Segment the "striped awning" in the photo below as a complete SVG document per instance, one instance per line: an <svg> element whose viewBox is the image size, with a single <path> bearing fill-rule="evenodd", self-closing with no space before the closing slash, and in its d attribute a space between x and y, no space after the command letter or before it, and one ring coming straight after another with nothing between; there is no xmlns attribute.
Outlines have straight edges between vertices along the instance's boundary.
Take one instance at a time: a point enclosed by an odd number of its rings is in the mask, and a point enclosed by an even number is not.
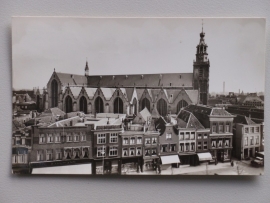
<svg viewBox="0 0 270 203"><path fill-rule="evenodd" d="M178 155L172 155L168 156L161 156L161 159L162 165L176 163L180 163L180 161Z"/></svg>

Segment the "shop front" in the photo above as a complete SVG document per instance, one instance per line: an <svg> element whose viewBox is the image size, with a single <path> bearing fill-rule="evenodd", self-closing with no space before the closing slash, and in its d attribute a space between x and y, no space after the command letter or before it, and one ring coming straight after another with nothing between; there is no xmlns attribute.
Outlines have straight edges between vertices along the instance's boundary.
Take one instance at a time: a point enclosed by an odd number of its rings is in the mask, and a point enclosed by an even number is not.
<svg viewBox="0 0 270 203"><path fill-rule="evenodd" d="M231 160L231 151L233 150L229 149L220 149L216 150L210 150L210 152L212 156L213 160L215 160L216 165L219 162L230 162Z"/></svg>
<svg viewBox="0 0 270 203"><path fill-rule="evenodd" d="M143 161L142 173L144 171L156 171L157 168L159 163L159 159L158 157L154 158L146 157L148 158L144 158Z"/></svg>
<svg viewBox="0 0 270 203"><path fill-rule="evenodd" d="M121 172L121 160L119 159L105 159L103 160L96 160L93 166L93 170L95 174L99 175L114 174L120 174Z"/></svg>
<svg viewBox="0 0 270 203"><path fill-rule="evenodd" d="M181 165L186 165L195 166L199 164L197 154L195 153L179 153L179 157L180 159Z"/></svg>
<svg viewBox="0 0 270 203"><path fill-rule="evenodd" d="M174 167L178 168L180 164L179 156L177 155L169 155L167 156L160 156L161 162L161 170L169 170L173 167Z"/></svg>
<svg viewBox="0 0 270 203"><path fill-rule="evenodd" d="M131 172L132 173L136 172L139 173L142 171L142 161L141 157L136 157L138 158L128 158L126 159L122 158L121 170L121 174L127 174Z"/></svg>

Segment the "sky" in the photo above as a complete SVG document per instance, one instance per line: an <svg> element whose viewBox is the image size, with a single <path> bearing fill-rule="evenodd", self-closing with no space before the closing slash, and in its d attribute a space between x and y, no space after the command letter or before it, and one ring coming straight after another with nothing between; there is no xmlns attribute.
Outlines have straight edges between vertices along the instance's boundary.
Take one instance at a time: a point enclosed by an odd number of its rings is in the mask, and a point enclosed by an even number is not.
<svg viewBox="0 0 270 203"><path fill-rule="evenodd" d="M200 38L199 34L202 30L202 18L92 18L48 17L13 17L12 22L12 57L13 89L32 89L36 87L42 88L46 86L55 68L56 72L70 73L84 75L84 70L87 59L90 75L144 74L149 73L184 73L193 72L193 62L195 58L196 48ZM223 82L225 82L225 92L257 92L264 91L265 81L265 19L259 18L203 18L203 29L205 33L205 41L208 46L208 55L210 62L209 92L223 92Z"/></svg>

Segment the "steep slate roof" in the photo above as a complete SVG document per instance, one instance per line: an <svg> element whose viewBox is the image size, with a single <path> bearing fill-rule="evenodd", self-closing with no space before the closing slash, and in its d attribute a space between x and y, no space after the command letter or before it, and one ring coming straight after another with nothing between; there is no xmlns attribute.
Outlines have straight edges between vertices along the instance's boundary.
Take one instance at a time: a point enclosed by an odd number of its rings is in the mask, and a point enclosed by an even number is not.
<svg viewBox="0 0 270 203"><path fill-rule="evenodd" d="M85 90L87 94L90 99L93 99L94 95L96 92L97 88L85 88Z"/></svg>
<svg viewBox="0 0 270 203"><path fill-rule="evenodd" d="M106 100L110 100L112 96L116 89L117 88L100 88Z"/></svg>
<svg viewBox="0 0 270 203"><path fill-rule="evenodd" d="M77 99L81 91L82 87L70 87L71 92L75 99Z"/></svg>
<svg viewBox="0 0 270 203"><path fill-rule="evenodd" d="M60 109L56 107L48 109L43 112L42 113L39 117L50 116L58 116L56 115L64 116L65 114L65 112L64 112Z"/></svg>
<svg viewBox="0 0 270 203"><path fill-rule="evenodd" d="M193 104L195 104L199 103L198 98L199 93L198 90L185 90Z"/></svg>
<svg viewBox="0 0 270 203"><path fill-rule="evenodd" d="M246 125L257 124L249 118L245 116L239 115L238 115L235 117L233 122L235 123L248 124Z"/></svg>
<svg viewBox="0 0 270 203"><path fill-rule="evenodd" d="M199 121L192 113L185 110L181 110L177 117L178 125L181 128L190 128L201 129L205 129L204 127Z"/></svg>
<svg viewBox="0 0 270 203"><path fill-rule="evenodd" d="M177 87L187 86L188 87L192 87L192 85L193 73L166 73L162 74L157 74L123 75L116 75L88 76L88 85L91 87L135 87L133 86L140 87L168 87L172 86Z"/></svg>
<svg viewBox="0 0 270 203"><path fill-rule="evenodd" d="M83 75L79 75L66 73L62 73L56 72L56 74L60 81L63 86L67 86L68 84L72 86L73 85L81 85L85 84L86 86L87 82L87 77Z"/></svg>

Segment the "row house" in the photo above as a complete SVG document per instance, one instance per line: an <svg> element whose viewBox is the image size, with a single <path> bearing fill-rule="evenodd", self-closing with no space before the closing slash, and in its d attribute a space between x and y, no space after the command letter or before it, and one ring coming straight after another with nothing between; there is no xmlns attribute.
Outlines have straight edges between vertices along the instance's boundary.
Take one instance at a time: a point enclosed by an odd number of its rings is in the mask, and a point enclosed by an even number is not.
<svg viewBox="0 0 270 203"><path fill-rule="evenodd" d="M87 163L91 165L92 159L92 143L91 134L90 134L92 126L81 126L53 127L44 127L32 126L33 140L32 152L30 157L32 172L39 171L36 169L40 167L61 166L70 165L83 163ZM91 166L86 174L91 174L92 172Z"/></svg>
<svg viewBox="0 0 270 203"><path fill-rule="evenodd" d="M127 173L131 171L138 171L136 172L142 171L143 159L142 160L143 154L143 145L144 133L141 129L140 131L127 131L121 132L122 148L122 153L121 151L122 159L122 169L121 173Z"/></svg>
<svg viewBox="0 0 270 203"><path fill-rule="evenodd" d="M17 130L13 132L12 137L12 172L16 174L17 173L29 173L29 157L28 159L29 154L31 151L32 145L31 130L25 129L20 129L22 130Z"/></svg>
<svg viewBox="0 0 270 203"><path fill-rule="evenodd" d="M261 124L257 124L247 117L238 115L235 119L234 138L233 146L234 146L234 156L241 160L245 159L249 159L251 157L255 157L256 153L262 151L262 141L261 134L262 136L261 129Z"/></svg>
<svg viewBox="0 0 270 203"><path fill-rule="evenodd" d="M92 130L93 142L93 174L121 174L121 166L122 144L121 139L119 134L123 131L122 125L110 125L104 124L106 125L100 125L96 126L96 128Z"/></svg>
<svg viewBox="0 0 270 203"><path fill-rule="evenodd" d="M211 154L213 160L217 163L220 161L223 162L227 161L231 161L233 135L232 131L233 127L233 122L234 116L227 112L224 108L216 107L212 107L201 105L190 105L184 110L191 112L202 125L205 129L209 129L209 133L201 133L197 132L197 136L202 135L199 137L204 137L208 136L208 141L200 141L201 145L200 149L208 149ZM202 156L203 159L206 156Z"/></svg>

